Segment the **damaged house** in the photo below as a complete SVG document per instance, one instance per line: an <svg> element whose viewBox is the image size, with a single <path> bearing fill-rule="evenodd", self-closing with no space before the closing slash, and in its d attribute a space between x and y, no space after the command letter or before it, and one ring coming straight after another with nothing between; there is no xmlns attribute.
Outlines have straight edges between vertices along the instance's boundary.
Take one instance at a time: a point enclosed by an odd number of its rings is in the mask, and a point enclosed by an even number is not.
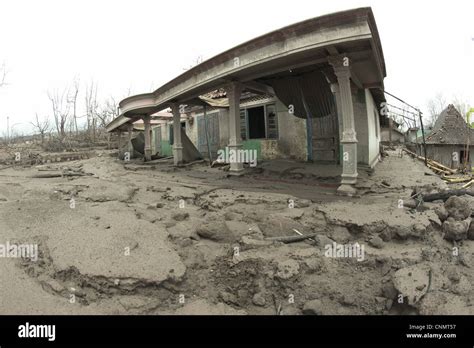
<svg viewBox="0 0 474 348"><path fill-rule="evenodd" d="M440 163L445 166L454 169L466 169L471 170L472 164L471 160L474 148L474 130L470 128L460 113L453 105L449 105L438 117L430 133L426 137L426 154L428 158ZM412 151L416 146L416 151L418 155L424 156L421 146L422 140L418 137L418 146L411 144Z"/></svg>
<svg viewBox="0 0 474 348"><path fill-rule="evenodd" d="M397 144L403 144L405 141L405 135L401 129L401 124L388 117L383 116L380 123L381 129L381 143L384 145L390 145L394 143Z"/></svg>
<svg viewBox="0 0 474 348"><path fill-rule="evenodd" d="M384 80L386 72L382 47L371 8L359 8L310 19L275 31L249 41L222 53L194 67L151 93L132 96L120 101L120 115L106 126L108 132L129 132L129 138L135 122L142 119L144 126L144 156L147 161L154 155L173 156L175 166L201 157L216 157L218 151L227 148L235 151L243 149L256 150L259 160L286 159L312 162L316 165L339 166L342 180L338 192L353 195L358 175L358 166L374 167L380 158L379 144L381 140L379 106L384 100ZM244 162L230 162L230 173L238 174L244 170ZM151 122L163 110L171 110L171 118L157 117L163 122L152 127Z"/></svg>

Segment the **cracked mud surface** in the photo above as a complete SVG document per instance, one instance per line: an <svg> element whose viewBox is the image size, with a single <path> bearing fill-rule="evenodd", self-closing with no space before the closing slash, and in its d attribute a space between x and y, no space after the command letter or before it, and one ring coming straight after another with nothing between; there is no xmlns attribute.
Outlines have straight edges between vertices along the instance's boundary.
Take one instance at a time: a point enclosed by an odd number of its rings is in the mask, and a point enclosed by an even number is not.
<svg viewBox="0 0 474 348"><path fill-rule="evenodd" d="M37 172L37 168L8 168L0 171L0 242L15 241L38 244L39 258L36 262L26 259L0 259L0 313L7 314L389 314L474 314L473 261L474 241L464 240L455 244L443 238L443 227L433 204L422 211L399 207L398 202L409 198L415 186L444 187L439 178L424 175L425 168L409 158L387 157L371 174L361 170L359 184L360 198L344 198L334 195L338 180L330 174L314 174L303 164L293 164L282 170L266 164L241 178L227 177L225 172L201 164L177 169L165 164L150 168L138 163L125 164L107 155L67 163L93 175L70 178L30 178ZM365 259L360 262L352 258L327 258L323 247L333 243L358 243L365 246ZM264 238L296 235L295 230L302 234L317 233L314 239L296 243L269 242ZM460 256L453 256L453 247L459 248ZM404 303L398 302L401 293Z"/></svg>

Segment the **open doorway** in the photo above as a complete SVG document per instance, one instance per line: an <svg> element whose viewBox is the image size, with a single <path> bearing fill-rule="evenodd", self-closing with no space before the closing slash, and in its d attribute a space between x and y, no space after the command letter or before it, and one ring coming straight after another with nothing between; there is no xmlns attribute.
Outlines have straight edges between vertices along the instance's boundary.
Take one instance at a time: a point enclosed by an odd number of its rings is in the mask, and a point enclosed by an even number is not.
<svg viewBox="0 0 474 348"><path fill-rule="evenodd" d="M259 107L251 108L247 109L248 115L249 139L259 139L266 138L265 115L263 106Z"/></svg>

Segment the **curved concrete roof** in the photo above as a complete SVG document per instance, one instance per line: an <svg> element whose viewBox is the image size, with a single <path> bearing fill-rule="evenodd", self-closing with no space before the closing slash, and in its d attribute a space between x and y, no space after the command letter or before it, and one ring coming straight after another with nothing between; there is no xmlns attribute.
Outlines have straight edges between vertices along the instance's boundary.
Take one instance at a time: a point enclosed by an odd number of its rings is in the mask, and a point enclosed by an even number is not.
<svg viewBox="0 0 474 348"><path fill-rule="evenodd" d="M140 116L149 115L166 108L172 103L185 103L198 97L231 81L249 82L277 72L309 65L327 63L327 56L331 54L343 53L348 55L353 63L352 68L360 83L368 87L383 87L383 82L386 72L382 49L374 17L371 8L359 8L326 15L294 24L269 33L249 41L224 52L190 69L151 93L137 95L126 98L119 103L121 115L106 126L108 131L112 131Z"/></svg>

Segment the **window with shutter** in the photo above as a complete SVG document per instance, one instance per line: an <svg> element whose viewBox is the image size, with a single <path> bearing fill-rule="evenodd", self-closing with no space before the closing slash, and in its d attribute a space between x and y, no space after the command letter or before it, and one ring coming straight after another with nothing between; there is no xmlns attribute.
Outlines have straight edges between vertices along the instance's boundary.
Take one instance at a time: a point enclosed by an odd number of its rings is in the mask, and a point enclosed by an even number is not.
<svg viewBox="0 0 474 348"><path fill-rule="evenodd" d="M278 139L279 135L278 134L278 118L275 104L271 104L266 106L267 128L267 138L272 139Z"/></svg>
<svg viewBox="0 0 474 348"><path fill-rule="evenodd" d="M241 109L243 110L240 110L240 127L242 141L247 139L247 114L245 109Z"/></svg>

